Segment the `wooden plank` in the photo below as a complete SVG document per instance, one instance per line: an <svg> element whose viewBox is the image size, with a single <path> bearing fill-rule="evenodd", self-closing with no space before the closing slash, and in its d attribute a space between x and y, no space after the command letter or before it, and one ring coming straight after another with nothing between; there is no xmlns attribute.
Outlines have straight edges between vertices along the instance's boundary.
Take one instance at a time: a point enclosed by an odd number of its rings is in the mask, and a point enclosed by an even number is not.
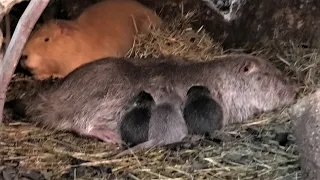
<svg viewBox="0 0 320 180"><path fill-rule="evenodd" d="M49 1L50 0L31 0L26 9L22 15L15 29L14 33L6 51L0 66L0 124L2 123L3 117L3 111L6 95L7 87L9 83L22 53L22 50L35 24L46 7Z"/></svg>

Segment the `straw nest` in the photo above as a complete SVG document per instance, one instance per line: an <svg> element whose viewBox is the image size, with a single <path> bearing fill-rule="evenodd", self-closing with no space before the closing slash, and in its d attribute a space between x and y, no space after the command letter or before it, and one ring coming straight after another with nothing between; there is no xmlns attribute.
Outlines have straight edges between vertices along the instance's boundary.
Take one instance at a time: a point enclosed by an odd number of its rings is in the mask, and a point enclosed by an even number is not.
<svg viewBox="0 0 320 180"><path fill-rule="evenodd" d="M53 133L36 127L32 125L12 120L0 128L0 173L5 166L18 166L22 169L32 169L37 170L48 179L71 179L75 176L79 179L202 179L271 179L275 180L294 179L299 179L300 175L297 150L294 139L290 132L290 120L284 108L271 113L264 114L243 124L230 126L226 130L222 141L216 141L202 140L198 142L182 144L176 147L169 147L155 148L139 152L132 156L126 156L115 160L113 156L120 151L114 146L92 139L81 137L67 133ZM137 41L128 56L142 58L151 56L158 57L170 55L181 56L191 59L202 61L208 60L214 56L229 53L236 53L242 50L233 50L226 52L216 43L204 31L190 28L188 22L193 16L188 14L172 21L162 28L153 30L150 35L136 37ZM316 50L303 48L291 43L271 43L251 53L269 59L284 72L301 83L301 96L313 91L319 82L319 68L320 57ZM15 74L8 92L8 100L29 88L30 80Z"/></svg>

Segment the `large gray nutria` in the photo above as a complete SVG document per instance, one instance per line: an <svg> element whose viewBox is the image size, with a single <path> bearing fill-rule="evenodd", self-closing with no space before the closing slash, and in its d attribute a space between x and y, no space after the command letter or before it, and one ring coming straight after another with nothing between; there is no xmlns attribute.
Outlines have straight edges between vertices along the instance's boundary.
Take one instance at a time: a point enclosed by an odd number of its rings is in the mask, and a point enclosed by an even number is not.
<svg viewBox="0 0 320 180"><path fill-rule="evenodd" d="M297 92L297 85L293 83L268 61L251 55L226 55L216 57L210 61L202 62L184 62L166 58L149 60L143 59L123 59L107 58L88 63L75 70L51 88L41 91L31 98L23 99L19 102L26 104L26 114L33 123L42 123L42 126L61 131L74 131L83 135L94 136L108 142L121 142L118 131L119 120L124 111L124 105L136 94L143 90L152 95L157 103L159 96L156 92L161 86L172 87L176 88L179 95L184 98L191 86L200 85L208 87L212 94L223 108L224 119L223 124L241 122L259 113L273 110L293 103Z"/></svg>
<svg viewBox="0 0 320 180"><path fill-rule="evenodd" d="M122 152L117 155L118 157L129 153L134 152L140 149L144 149L149 148L156 146L160 146L167 145L175 143L180 142L188 135L188 131L186 123L183 117L182 109L183 101L182 97L179 96L173 88L167 87L163 87L158 89L159 98L157 102L155 107L151 111L151 117L149 121L148 136L147 141L139 144L129 149Z"/></svg>
<svg viewBox="0 0 320 180"><path fill-rule="evenodd" d="M194 134L204 136L211 137L215 131L215 130L219 130L222 126L223 120L223 113L222 108L219 104L215 99L211 97L211 92L207 87L203 86L193 86L188 90L183 112L185 121L188 128L189 134Z"/></svg>
<svg viewBox="0 0 320 180"><path fill-rule="evenodd" d="M141 91L136 95L129 101L125 108L126 109L120 121L119 129L120 135L125 147L131 147L139 144L144 142L148 140L149 123L150 121L152 108L156 105L154 100L150 94L145 92L146 91Z"/></svg>

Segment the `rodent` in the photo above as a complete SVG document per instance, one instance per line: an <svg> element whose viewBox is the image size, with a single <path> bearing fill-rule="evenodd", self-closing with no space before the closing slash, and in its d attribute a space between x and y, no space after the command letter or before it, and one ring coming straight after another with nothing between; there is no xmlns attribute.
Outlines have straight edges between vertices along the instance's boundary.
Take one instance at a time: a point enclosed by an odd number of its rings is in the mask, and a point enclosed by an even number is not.
<svg viewBox="0 0 320 180"><path fill-rule="evenodd" d="M212 137L215 130L219 130L222 128L223 120L223 112L222 108L216 100L211 96L211 92L207 87L203 86L193 86L188 89L186 100L184 104L183 110L184 118L186 122L188 128L189 134L193 134L208 137Z"/></svg>
<svg viewBox="0 0 320 180"><path fill-rule="evenodd" d="M151 111L154 106L155 106L155 102L151 95L150 94L145 92L146 91L141 91L130 100L127 105L125 112L121 118L119 131L120 131L121 138L125 146L123 147L131 147L141 143L147 141L148 139L149 124L151 116Z"/></svg>
<svg viewBox="0 0 320 180"><path fill-rule="evenodd" d="M156 102L155 106L151 111L151 117L149 123L148 140L122 152L117 155L117 157L127 154L131 152L134 152L140 149L145 149L150 148L154 146L162 146L180 142L188 135L188 131L186 123L183 116L182 109L183 99L177 93L173 88L167 87L160 87L159 90L159 98Z"/></svg>
<svg viewBox="0 0 320 180"><path fill-rule="evenodd" d="M217 56L209 61L197 62L176 63L173 59L150 59L148 64L145 59L105 58L82 65L53 86L45 89L41 89L33 96L21 98L19 102L25 104L24 110L27 118L32 122L39 123L43 126L58 131L75 131L80 134L98 136L95 132L96 128L105 128L107 132L112 131L119 136L110 140L117 143L120 137L118 125L126 103L136 94L143 90L151 94L157 103L159 96L159 88L163 86L174 87L179 95L184 98L189 88L196 85L206 86L211 92L211 96L219 100L223 110L223 126L235 123L239 123L260 113L270 111L293 103L297 94L298 85L283 74L267 60L251 55L240 54L234 55Z"/></svg>
<svg viewBox="0 0 320 180"><path fill-rule="evenodd" d="M144 34L149 33L152 27L157 28L161 26L162 22L161 18L152 10L138 2L134 0L105 0L94 4L85 9L77 18L72 20L54 19L49 20L37 29L33 31L25 45L20 60L21 65L32 73L35 79L42 80L52 77L57 78L62 78L81 65L99 59L106 57L124 57L133 46L136 34Z"/></svg>

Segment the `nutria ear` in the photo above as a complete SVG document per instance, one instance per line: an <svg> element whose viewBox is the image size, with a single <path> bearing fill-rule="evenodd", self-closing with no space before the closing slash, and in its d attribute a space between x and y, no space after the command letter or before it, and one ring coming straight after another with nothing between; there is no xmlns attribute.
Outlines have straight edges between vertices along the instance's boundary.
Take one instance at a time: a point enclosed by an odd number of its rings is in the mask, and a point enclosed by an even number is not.
<svg viewBox="0 0 320 180"><path fill-rule="evenodd" d="M240 67L239 73L251 74L251 73L259 71L259 68L255 62L251 60L247 60L243 62Z"/></svg>
<svg viewBox="0 0 320 180"><path fill-rule="evenodd" d="M55 20L55 24L59 27L57 28L60 28L62 34L66 34L68 35L72 34L74 30L77 30L77 28L73 25L71 21L65 20Z"/></svg>

